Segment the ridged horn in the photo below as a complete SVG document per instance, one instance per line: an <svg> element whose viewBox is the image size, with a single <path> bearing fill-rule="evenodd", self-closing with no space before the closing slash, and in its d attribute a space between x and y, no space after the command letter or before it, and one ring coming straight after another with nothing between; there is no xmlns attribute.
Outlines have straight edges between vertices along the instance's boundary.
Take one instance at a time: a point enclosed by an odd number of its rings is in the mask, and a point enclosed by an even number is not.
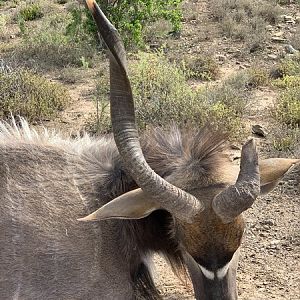
<svg viewBox="0 0 300 300"><path fill-rule="evenodd" d="M260 194L260 178L258 161L258 157L254 140L252 139L245 144L242 149L241 159L239 175L235 184L230 186L217 195L213 200L212 207L216 214L221 218L224 223L228 223L230 222L244 211L251 207L255 200Z"/></svg>
<svg viewBox="0 0 300 300"><path fill-rule="evenodd" d="M120 154L125 166L140 188L141 188L160 204L162 208L166 209L180 219L191 222L193 217L199 212L204 209L203 203L188 193L170 184L153 171L147 163L143 155L139 141L139 137L135 121L134 105L131 87L127 72L127 66L126 55L123 43L115 27L110 23L94 0L86 0L87 5L91 12L97 25L98 29L110 52L110 102L111 116L114 138Z"/></svg>

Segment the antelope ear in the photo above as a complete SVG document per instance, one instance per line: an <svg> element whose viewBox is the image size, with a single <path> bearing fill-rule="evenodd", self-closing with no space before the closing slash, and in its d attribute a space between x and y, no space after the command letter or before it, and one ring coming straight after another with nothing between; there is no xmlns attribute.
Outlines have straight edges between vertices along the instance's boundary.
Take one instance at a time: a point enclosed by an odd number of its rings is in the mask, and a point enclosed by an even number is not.
<svg viewBox="0 0 300 300"><path fill-rule="evenodd" d="M132 191L126 193L114 199L103 206L94 212L87 216L82 218L78 219L78 221L99 221L109 219L138 219L146 217L154 211L160 208L158 204L155 202L139 188Z"/></svg>
<svg viewBox="0 0 300 300"><path fill-rule="evenodd" d="M265 194L269 192L273 189L275 188L278 183L284 176L286 174L295 166L293 165L300 163L300 159L295 159L275 158L271 158L269 159L261 160L259 163L260 176L261 194Z"/></svg>

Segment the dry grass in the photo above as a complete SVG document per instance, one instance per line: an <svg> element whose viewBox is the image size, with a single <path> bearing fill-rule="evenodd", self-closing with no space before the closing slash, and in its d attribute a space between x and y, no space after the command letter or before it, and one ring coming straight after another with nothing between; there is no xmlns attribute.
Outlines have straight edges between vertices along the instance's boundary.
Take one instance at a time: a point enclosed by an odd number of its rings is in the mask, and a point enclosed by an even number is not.
<svg viewBox="0 0 300 300"><path fill-rule="evenodd" d="M16 69L11 72L0 72L0 114L1 118L5 118L11 114L25 116L29 121L53 118L53 117L57 115L57 112L63 110L67 104L71 100L65 88L61 84L52 83L39 75L27 70L21 69Z"/></svg>
<svg viewBox="0 0 300 300"><path fill-rule="evenodd" d="M214 17L219 23L224 35L227 37L237 40L244 41L248 44L248 48L259 50L264 47L263 45L269 38L268 32L266 31L266 27L269 23L273 25L277 23L279 16L282 12L282 10L274 1L244 0L212 0L210 3L210 7Z"/></svg>

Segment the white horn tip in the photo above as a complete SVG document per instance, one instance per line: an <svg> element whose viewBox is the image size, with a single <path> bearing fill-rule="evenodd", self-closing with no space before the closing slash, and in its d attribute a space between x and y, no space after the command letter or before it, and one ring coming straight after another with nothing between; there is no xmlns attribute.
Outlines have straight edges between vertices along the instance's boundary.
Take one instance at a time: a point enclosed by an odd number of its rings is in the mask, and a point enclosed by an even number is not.
<svg viewBox="0 0 300 300"><path fill-rule="evenodd" d="M84 222L97 221L97 220L93 214L91 214L87 216L82 218L78 218L77 221L82 222Z"/></svg>

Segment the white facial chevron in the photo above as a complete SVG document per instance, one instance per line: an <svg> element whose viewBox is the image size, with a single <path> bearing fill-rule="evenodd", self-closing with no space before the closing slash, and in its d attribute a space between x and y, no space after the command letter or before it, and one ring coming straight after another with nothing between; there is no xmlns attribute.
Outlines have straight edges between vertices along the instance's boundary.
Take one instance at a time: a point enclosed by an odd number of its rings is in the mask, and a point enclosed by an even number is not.
<svg viewBox="0 0 300 300"><path fill-rule="evenodd" d="M226 275L230 266L231 262L235 259L239 252L239 250L237 250L234 254L231 260L221 268L217 269L214 273L214 271L211 271L204 267L199 264L198 264L203 274L206 278L210 280L214 280L216 276L219 279L223 279Z"/></svg>

